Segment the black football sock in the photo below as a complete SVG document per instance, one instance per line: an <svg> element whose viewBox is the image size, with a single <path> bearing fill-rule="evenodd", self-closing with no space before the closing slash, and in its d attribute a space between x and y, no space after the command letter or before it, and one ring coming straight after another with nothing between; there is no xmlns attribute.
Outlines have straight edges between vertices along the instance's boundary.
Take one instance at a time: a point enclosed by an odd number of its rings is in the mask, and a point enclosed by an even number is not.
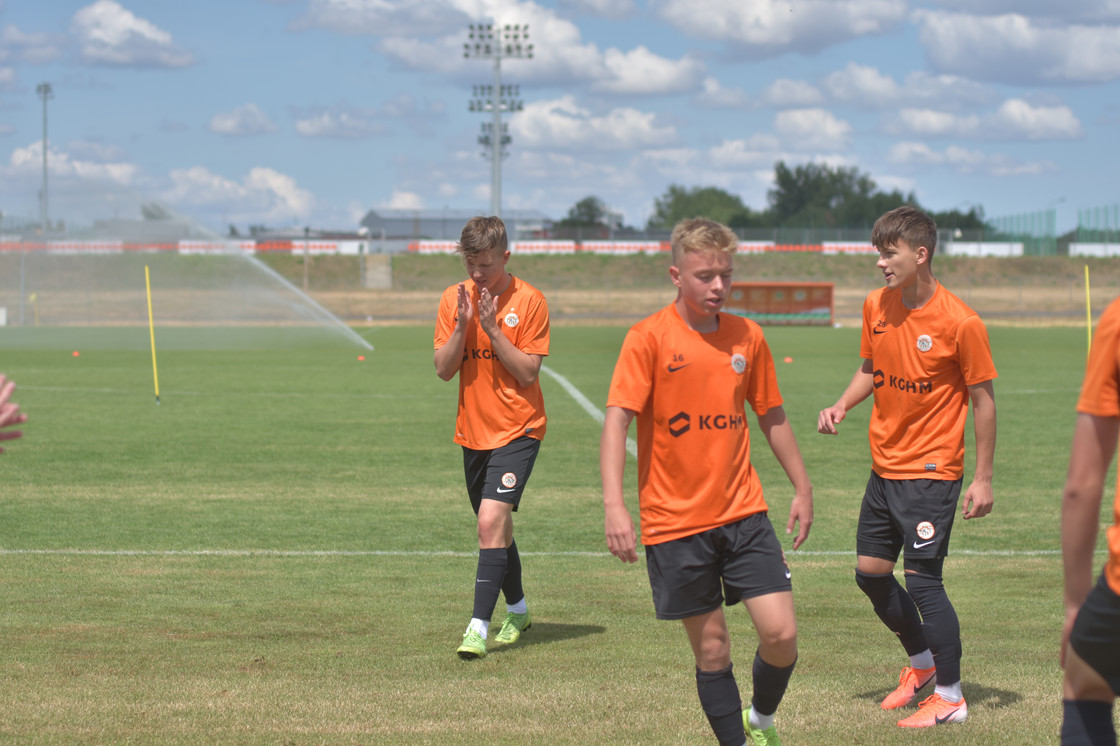
<svg viewBox="0 0 1120 746"><path fill-rule="evenodd" d="M501 588L503 596L508 604L514 604L524 599L525 595L522 584L522 567L520 557L515 540L513 540L507 549L507 561L505 575Z"/></svg>
<svg viewBox="0 0 1120 746"><path fill-rule="evenodd" d="M696 668L696 683L701 706L721 746L743 746L745 739L745 731L743 723L741 696L730 664L726 669L708 672Z"/></svg>
<svg viewBox="0 0 1120 746"><path fill-rule="evenodd" d="M493 614L505 575L507 563L507 550L504 548L480 550L476 576L473 617L488 622Z"/></svg>

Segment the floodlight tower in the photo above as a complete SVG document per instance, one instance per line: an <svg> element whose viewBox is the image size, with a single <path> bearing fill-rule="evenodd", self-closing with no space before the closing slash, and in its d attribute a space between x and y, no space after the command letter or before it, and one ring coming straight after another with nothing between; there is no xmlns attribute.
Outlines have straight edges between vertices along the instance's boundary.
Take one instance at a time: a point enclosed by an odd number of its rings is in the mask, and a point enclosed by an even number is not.
<svg viewBox="0 0 1120 746"><path fill-rule="evenodd" d="M469 25L469 42L464 44L464 58L493 59L493 85L485 87L491 101L483 103L481 99L472 102L471 111L489 111L493 117L491 127L491 167L492 171L491 214L501 217L501 162L504 136L501 115L503 110L516 110L511 108L515 103L519 109L522 105L511 97L503 101L503 87L501 83L501 59L531 59L533 55L533 45L528 43L529 27L521 24L500 26L492 23ZM476 96L480 90L476 86Z"/></svg>
<svg viewBox="0 0 1120 746"><path fill-rule="evenodd" d="M41 229L44 241L49 228L48 217L48 151L47 128L47 100L53 97L51 84L47 81L36 86L36 93L42 98L43 117L42 153L43 167L42 189L40 209L41 217Z"/></svg>
<svg viewBox="0 0 1120 746"><path fill-rule="evenodd" d="M508 125L502 122L499 137L493 136L494 131L494 122L482 124L478 143L484 147L484 157L493 158L493 154L490 149L496 146L501 150L500 157L504 159L508 154L506 148L512 141L508 133ZM473 96L469 104L469 111L474 112L492 112L495 98L490 85L475 85L473 89ZM500 111L509 112L519 111L523 109L523 103L519 98L519 85L501 85L500 94L497 98Z"/></svg>

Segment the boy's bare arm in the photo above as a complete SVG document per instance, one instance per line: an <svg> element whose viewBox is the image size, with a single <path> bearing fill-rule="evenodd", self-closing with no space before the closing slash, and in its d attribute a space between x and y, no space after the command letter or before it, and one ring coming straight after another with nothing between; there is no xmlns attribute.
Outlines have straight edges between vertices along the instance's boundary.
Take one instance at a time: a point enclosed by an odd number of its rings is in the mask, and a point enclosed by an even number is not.
<svg viewBox="0 0 1120 746"><path fill-rule="evenodd" d="M626 439L630 424L635 415L632 411L617 407L607 407L600 443L600 466L603 494L605 535L609 552L623 561L632 563L637 561L636 545L637 541L633 519L626 507L623 492L623 479L626 456Z"/></svg>
<svg viewBox="0 0 1120 746"><path fill-rule="evenodd" d="M1064 601L1066 613L1063 630L1062 653L1063 659L1073 621L1092 587L1093 581L1093 556L1096 546L1100 520L1100 507L1107 473L1120 438L1120 419L1102 417L1081 413L1076 420L1067 475L1062 497L1061 520L1061 533L1064 573Z"/></svg>
<svg viewBox="0 0 1120 746"><path fill-rule="evenodd" d="M818 417L818 432L822 434L838 434L836 426L846 417L847 412L873 393L873 374L872 361L864 359L846 389L834 405L821 411Z"/></svg>
<svg viewBox="0 0 1120 746"><path fill-rule="evenodd" d="M968 387L973 407L973 413L975 437L975 468L973 478L962 500L962 516L966 519L985 516L991 512L994 500L992 484L996 435L996 407L994 399L994 389L991 380Z"/></svg>
<svg viewBox="0 0 1120 746"><path fill-rule="evenodd" d="M474 310L464 283L459 283L458 288L456 325L447 342L434 353L434 363L437 374L443 381L449 381L457 374L462 364L466 333L466 329L473 318Z"/></svg>
<svg viewBox="0 0 1120 746"><path fill-rule="evenodd" d="M798 534L794 541L793 548L797 549L807 539L813 520L813 504L812 487L791 425L783 407L779 406L771 409L758 417L759 424L776 458L783 468L795 491L786 528L787 534L791 534L796 523L798 527Z"/></svg>
<svg viewBox="0 0 1120 746"><path fill-rule="evenodd" d="M15 389L15 382L8 379L0 373L0 440L11 440L21 437L23 431L7 429L26 422L28 416L20 410L19 404L9 401ZM4 450L0 448L0 454Z"/></svg>

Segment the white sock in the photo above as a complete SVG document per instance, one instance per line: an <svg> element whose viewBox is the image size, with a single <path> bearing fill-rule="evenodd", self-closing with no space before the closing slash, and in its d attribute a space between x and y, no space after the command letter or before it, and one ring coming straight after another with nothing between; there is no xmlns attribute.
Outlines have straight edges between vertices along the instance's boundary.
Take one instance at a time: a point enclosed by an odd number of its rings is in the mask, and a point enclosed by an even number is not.
<svg viewBox="0 0 1120 746"><path fill-rule="evenodd" d="M916 669L928 669L936 667L934 661L931 651L928 649L917 655L910 656L910 667Z"/></svg>
<svg viewBox="0 0 1120 746"><path fill-rule="evenodd" d="M761 730L765 730L773 725L775 714L763 715L757 712L752 705L749 715L749 723L751 727Z"/></svg>
<svg viewBox="0 0 1120 746"><path fill-rule="evenodd" d="M954 684L946 686L938 685L935 686L935 692L947 701L957 703L963 700L963 695L961 685L959 681Z"/></svg>
<svg viewBox="0 0 1120 746"><path fill-rule="evenodd" d="M484 639L486 639L488 634L489 621L476 618L472 618L468 627L468 630L472 628Z"/></svg>
<svg viewBox="0 0 1120 746"><path fill-rule="evenodd" d="M520 601L514 604L509 604L507 601L507 613L523 614L527 613L527 606L526 599L523 597Z"/></svg>

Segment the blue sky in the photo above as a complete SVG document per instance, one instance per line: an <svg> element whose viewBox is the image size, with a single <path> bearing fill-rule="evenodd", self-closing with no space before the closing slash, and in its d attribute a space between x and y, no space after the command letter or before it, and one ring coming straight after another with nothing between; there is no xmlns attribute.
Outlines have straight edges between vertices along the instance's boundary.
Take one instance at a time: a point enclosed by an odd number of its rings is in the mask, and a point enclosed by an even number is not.
<svg viewBox="0 0 1120 746"><path fill-rule="evenodd" d="M1120 202L1120 0L650 0L558 0L538 3L507 0L0 0L0 209L8 216L38 218L42 177L42 103L36 85L49 81L54 95L47 103L50 216L83 225L105 217L139 217L138 204L156 199L224 234L230 224L351 229L369 208L489 210L491 174L476 137L489 116L467 111L473 85L492 82L492 62L462 58L469 23L527 23L535 58L503 62L503 82L518 85L525 109L507 118L513 145L503 165L503 208L537 209L557 219L586 196L597 196L632 225L642 226L670 184L720 187L763 209L776 161L855 166L885 189L901 189L936 211L981 205L990 218L1056 207L1060 230L1074 226L1077 210Z"/></svg>

